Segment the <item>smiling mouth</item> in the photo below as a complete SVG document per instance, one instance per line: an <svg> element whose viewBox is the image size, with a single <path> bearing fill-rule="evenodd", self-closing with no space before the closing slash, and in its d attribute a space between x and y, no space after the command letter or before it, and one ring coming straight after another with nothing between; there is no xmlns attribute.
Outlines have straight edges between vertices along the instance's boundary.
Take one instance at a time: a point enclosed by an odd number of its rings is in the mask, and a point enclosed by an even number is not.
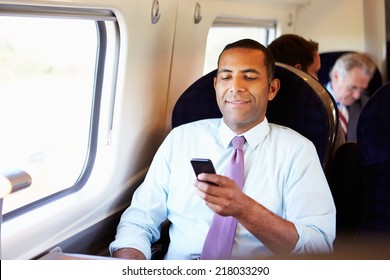
<svg viewBox="0 0 390 280"><path fill-rule="evenodd" d="M237 105L250 103L250 101L244 100L237 100L229 101L229 100L225 102L230 104Z"/></svg>

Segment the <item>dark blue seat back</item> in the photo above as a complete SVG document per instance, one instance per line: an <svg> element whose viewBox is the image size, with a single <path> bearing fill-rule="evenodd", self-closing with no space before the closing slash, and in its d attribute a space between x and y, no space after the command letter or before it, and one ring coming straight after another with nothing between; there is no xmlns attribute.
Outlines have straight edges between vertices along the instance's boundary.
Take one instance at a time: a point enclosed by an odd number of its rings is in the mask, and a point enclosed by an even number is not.
<svg viewBox="0 0 390 280"><path fill-rule="evenodd" d="M347 245L350 246L354 246L360 229L363 204L363 188L362 169L357 144L356 142L346 142L339 147L335 153L331 168L331 179L329 183L336 208L336 239L334 243L334 250L335 252Z"/></svg>
<svg viewBox="0 0 390 280"><path fill-rule="evenodd" d="M348 53L353 52L355 51L337 51L335 52L328 52L320 53L321 64L321 68L317 74L319 80L321 84L326 86L330 79L329 74L334 64L338 58L342 55ZM372 96L374 92L380 88L382 86L383 82L382 76L378 68L377 68L368 86L368 96Z"/></svg>
<svg viewBox="0 0 390 280"><path fill-rule="evenodd" d="M309 75L295 68L283 64L277 63L276 70L276 77L281 80L281 87L277 95L273 101L269 102L269 106L267 112L267 117L270 122L286 126L291 128L297 131L312 141L316 148L321 162L325 165L331 152L333 142L335 136L337 116L334 107L334 102L327 91L313 78ZM208 74L200 78L186 90L178 100L174 108L172 118L172 128L185 123L206 118L214 118L222 116L217 104L213 84L213 79L216 73L216 69Z"/></svg>
<svg viewBox="0 0 390 280"><path fill-rule="evenodd" d="M176 127L183 124L198 120L210 118L217 118L222 117L222 115L217 104L215 93L213 80L216 75L217 70L215 70L203 76L193 83L178 99L174 107L172 117L172 128Z"/></svg>
<svg viewBox="0 0 390 280"><path fill-rule="evenodd" d="M268 104L267 117L270 122L283 125L293 129L312 141L316 147L321 162L325 164L329 157L332 149L333 138L335 133L335 127L337 120L335 116L334 104L328 92L313 78L307 74L293 67L279 63L277 63L276 76L281 82L281 87L275 98ZM328 102L329 109L323 104Z"/></svg>
<svg viewBox="0 0 390 280"><path fill-rule="evenodd" d="M390 139L390 83L387 83L374 94L363 109L360 115L357 127L357 143L363 171L364 195L364 201L362 231L366 233L383 234L390 237Z"/></svg>

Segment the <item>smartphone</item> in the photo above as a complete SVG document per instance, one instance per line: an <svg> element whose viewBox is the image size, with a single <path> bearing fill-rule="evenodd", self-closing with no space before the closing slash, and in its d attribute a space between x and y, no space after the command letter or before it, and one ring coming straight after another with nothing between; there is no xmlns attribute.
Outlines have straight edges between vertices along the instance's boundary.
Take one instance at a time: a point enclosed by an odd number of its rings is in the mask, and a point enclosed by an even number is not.
<svg viewBox="0 0 390 280"><path fill-rule="evenodd" d="M193 167L194 171L197 177L200 173L216 173L215 169L211 160L210 159L198 158L194 158L190 160Z"/></svg>

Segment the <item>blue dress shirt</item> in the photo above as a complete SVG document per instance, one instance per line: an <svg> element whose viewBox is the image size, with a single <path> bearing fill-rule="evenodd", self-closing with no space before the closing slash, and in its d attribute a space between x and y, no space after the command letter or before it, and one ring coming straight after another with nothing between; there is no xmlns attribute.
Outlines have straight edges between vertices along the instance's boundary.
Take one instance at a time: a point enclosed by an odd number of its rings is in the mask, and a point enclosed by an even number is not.
<svg viewBox="0 0 390 280"><path fill-rule="evenodd" d="M172 222L169 233L171 240L166 259L197 259L200 254L214 214L198 195L193 183L196 178L190 163L191 158L208 158L212 160L218 174L223 174L233 152L233 148L230 142L235 135L221 119L209 119L186 124L173 129L161 145L154 158L144 181L134 194L131 205L124 213L118 226L116 238L110 245L110 252L126 247L131 247L142 251L147 258L151 258L150 243L159 239L159 225L167 218ZM318 253L331 252L335 234L335 205L314 146L310 141L291 129L270 123L266 120L242 135L247 139L244 147L245 169L245 181L243 192L277 215L295 224L299 237L293 253ZM260 258L272 255L271 251L242 226L238 223L232 255L232 259L245 259Z"/></svg>

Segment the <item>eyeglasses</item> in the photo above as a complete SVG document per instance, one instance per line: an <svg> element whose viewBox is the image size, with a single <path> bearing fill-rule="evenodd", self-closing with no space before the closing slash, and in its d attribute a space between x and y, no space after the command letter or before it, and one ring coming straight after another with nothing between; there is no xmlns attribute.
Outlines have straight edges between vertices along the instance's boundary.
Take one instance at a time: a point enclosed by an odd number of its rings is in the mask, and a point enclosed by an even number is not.
<svg viewBox="0 0 390 280"><path fill-rule="evenodd" d="M347 86L347 90L353 93L367 94L369 92L365 89L354 86Z"/></svg>
<svg viewBox="0 0 390 280"><path fill-rule="evenodd" d="M343 82L348 86L346 86L348 91L352 93L366 94L369 92L364 88L360 88L356 86L352 85L348 85L347 82L348 83L344 77Z"/></svg>

